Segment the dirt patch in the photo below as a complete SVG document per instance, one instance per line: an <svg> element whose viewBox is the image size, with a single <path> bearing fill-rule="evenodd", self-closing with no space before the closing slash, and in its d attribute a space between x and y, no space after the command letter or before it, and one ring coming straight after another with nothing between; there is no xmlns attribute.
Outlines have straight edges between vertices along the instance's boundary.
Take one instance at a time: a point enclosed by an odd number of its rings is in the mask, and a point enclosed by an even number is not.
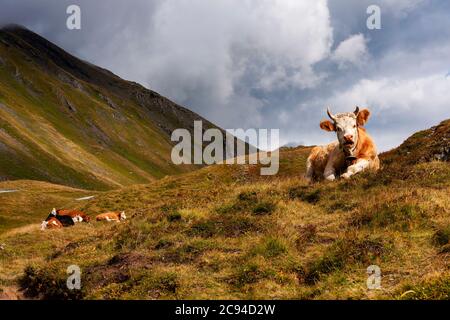
<svg viewBox="0 0 450 320"><path fill-rule="evenodd" d="M151 267L152 263L151 259L143 255L136 253L122 253L112 257L106 264L93 266L86 269L86 273L89 278L95 278L97 287L101 287L113 283L122 283L127 281L131 278L130 273L130 269L147 269Z"/></svg>

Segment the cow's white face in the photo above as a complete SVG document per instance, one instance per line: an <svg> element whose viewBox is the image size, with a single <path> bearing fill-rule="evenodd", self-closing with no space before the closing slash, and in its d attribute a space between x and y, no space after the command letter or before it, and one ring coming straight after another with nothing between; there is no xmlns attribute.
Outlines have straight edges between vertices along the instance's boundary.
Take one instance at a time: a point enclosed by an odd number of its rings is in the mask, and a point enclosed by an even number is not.
<svg viewBox="0 0 450 320"><path fill-rule="evenodd" d="M320 123L320 127L324 130L329 131L336 131L337 137L341 148L343 149L347 156L352 156L358 144L358 137L359 139L358 128L359 126L363 126L367 121L370 113L367 109L359 110L358 106L353 113L341 113L333 115L328 108L327 112L332 121L325 120Z"/></svg>
<svg viewBox="0 0 450 320"><path fill-rule="evenodd" d="M120 220L125 220L127 218L124 211L123 210L120 214Z"/></svg>
<svg viewBox="0 0 450 320"><path fill-rule="evenodd" d="M56 216L57 214L57 212L55 208L53 208L51 212L52 215Z"/></svg>
<svg viewBox="0 0 450 320"><path fill-rule="evenodd" d="M356 115L352 113L347 113L343 114L339 114L335 115L335 120L334 124L340 146L345 150L350 151L357 145L358 141L358 130L357 126Z"/></svg>

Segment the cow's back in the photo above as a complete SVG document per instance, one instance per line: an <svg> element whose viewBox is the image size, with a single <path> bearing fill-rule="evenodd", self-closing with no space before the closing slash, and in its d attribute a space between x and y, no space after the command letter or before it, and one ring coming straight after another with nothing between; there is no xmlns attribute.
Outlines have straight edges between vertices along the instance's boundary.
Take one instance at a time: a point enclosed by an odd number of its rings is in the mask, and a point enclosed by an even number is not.
<svg viewBox="0 0 450 320"><path fill-rule="evenodd" d="M119 213L115 212L109 212L101 214L100 214L96 216L96 220L98 221L111 220L115 220L119 221L120 220L120 216Z"/></svg>
<svg viewBox="0 0 450 320"><path fill-rule="evenodd" d="M90 217L83 212L82 211L65 209L59 209L61 210L57 210L57 214L61 216L68 216L72 218L76 218L78 216L82 218L84 220L82 221L88 222L90 221Z"/></svg>

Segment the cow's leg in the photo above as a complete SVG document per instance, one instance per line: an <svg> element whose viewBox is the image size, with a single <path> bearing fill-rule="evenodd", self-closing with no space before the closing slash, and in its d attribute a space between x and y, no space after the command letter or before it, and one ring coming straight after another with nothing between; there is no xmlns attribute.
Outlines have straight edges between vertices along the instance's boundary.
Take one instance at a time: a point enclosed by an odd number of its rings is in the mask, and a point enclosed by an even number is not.
<svg viewBox="0 0 450 320"><path fill-rule="evenodd" d="M332 161L329 161L326 166L323 174L325 179L329 181L334 181L335 179L335 169L333 164Z"/></svg>
<svg viewBox="0 0 450 320"><path fill-rule="evenodd" d="M365 159L358 159L356 163L348 167L345 173L341 175L342 178L347 179L351 177L351 176L355 174L363 171L369 167L371 165L370 164L369 160Z"/></svg>
<svg viewBox="0 0 450 320"><path fill-rule="evenodd" d="M310 159L308 157L306 168L305 178L308 182L312 182L314 170Z"/></svg>

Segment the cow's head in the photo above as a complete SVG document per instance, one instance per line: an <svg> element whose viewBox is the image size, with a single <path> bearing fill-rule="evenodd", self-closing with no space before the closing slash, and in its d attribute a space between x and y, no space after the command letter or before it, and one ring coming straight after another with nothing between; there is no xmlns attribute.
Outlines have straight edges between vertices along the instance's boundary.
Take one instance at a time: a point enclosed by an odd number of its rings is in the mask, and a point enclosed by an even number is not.
<svg viewBox="0 0 450 320"><path fill-rule="evenodd" d="M48 222L46 221L42 221L41 226L41 230L45 230L47 228Z"/></svg>
<svg viewBox="0 0 450 320"><path fill-rule="evenodd" d="M127 218L124 211L123 210L120 214L120 220L125 220Z"/></svg>
<svg viewBox="0 0 450 320"><path fill-rule="evenodd" d="M345 113L341 113L333 115L328 107L327 112L328 115L332 121L324 120L320 123L320 127L324 130L329 131L336 131L339 143L341 147L344 151L347 157L353 157L354 153L358 144L359 135L358 132L358 127L364 125L367 121L370 115L370 113L368 109L359 110L357 106L354 112Z"/></svg>

